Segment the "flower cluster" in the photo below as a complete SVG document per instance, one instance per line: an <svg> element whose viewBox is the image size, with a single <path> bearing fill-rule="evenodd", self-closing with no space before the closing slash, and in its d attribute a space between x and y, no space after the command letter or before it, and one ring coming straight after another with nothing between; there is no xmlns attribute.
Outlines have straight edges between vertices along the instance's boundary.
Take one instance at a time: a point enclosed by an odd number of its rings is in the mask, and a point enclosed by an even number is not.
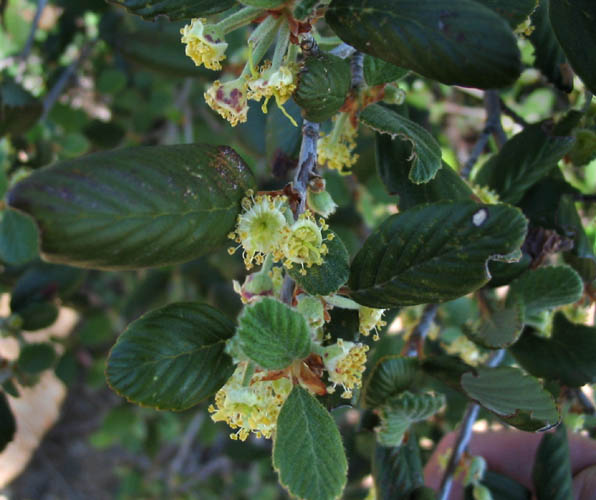
<svg viewBox="0 0 596 500"><path fill-rule="evenodd" d="M328 392L333 393L337 385L341 385L345 389L340 397L350 399L354 389L360 387L362 383L362 374L365 370L365 364L367 359L366 352L370 349L367 345L350 342L339 339L336 344L324 348L323 362L328 372L328 376L329 380L333 385L327 388Z"/></svg>
<svg viewBox="0 0 596 500"><path fill-rule="evenodd" d="M362 335L367 336L374 330L373 338L375 341L379 340L378 330L384 327L387 323L381 319L386 309L378 309L361 306L359 309L359 330Z"/></svg>
<svg viewBox="0 0 596 500"><path fill-rule="evenodd" d="M323 263L323 257L329 250L323 241L333 239L333 233L323 234L328 227L321 217L317 222L312 213L307 211L300 215L298 220L294 221L287 197L283 195L275 196L265 194L254 196L251 190L242 202L243 212L238 216L236 230L227 235L239 245L228 250L232 255L238 248L243 247L243 258L247 269L251 269L254 264L261 265L267 256L271 255L273 262L283 261L286 268L291 268L296 264L301 265L301 274L306 274L305 267L308 268L315 264L319 265Z"/></svg>
<svg viewBox="0 0 596 500"><path fill-rule="evenodd" d="M348 113L340 113L334 118L335 122L333 129L329 134L321 133L317 147L318 164L325 165L329 168L337 170L341 175L347 175L351 173L350 169L357 161L359 156L353 153L356 147L355 139L357 132L357 128L353 126Z"/></svg>
<svg viewBox="0 0 596 500"><path fill-rule="evenodd" d="M292 388L292 383L288 378L284 377L274 380L266 380L266 372L259 372L254 374L245 386L243 382L247 367L247 363L240 363L232 376L220 390L215 394L215 405L210 405L208 409L214 422L224 421L236 432L229 435L234 440L245 441L252 432L258 437L270 438L275 429L278 415Z"/></svg>
<svg viewBox="0 0 596 500"><path fill-rule="evenodd" d="M180 30L182 37L180 41L186 45L185 53L194 61L196 66L204 65L207 69L218 70L222 69L221 62L226 57L225 53L228 45L225 41L223 33L214 25L206 24L206 19L194 18L191 23Z"/></svg>

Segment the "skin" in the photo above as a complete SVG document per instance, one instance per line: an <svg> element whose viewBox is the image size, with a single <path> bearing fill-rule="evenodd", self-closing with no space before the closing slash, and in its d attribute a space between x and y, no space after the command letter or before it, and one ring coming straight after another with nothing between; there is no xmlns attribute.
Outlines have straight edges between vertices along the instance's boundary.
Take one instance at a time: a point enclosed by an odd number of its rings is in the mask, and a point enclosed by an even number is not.
<svg viewBox="0 0 596 500"><path fill-rule="evenodd" d="M471 455L480 455L484 457L489 469L514 479L533 491L532 480L532 471L536 450L543 435L517 431L505 430L501 431L474 434L470 444L469 451ZM568 437L573 478L574 500L596 500L596 441L579 435L570 433ZM452 448L456 435L455 433L449 433L441 441L424 470L426 484L438 492L443 472L437 461L439 455L444 454L448 448ZM448 500L459 500L463 498L463 490L456 477Z"/></svg>

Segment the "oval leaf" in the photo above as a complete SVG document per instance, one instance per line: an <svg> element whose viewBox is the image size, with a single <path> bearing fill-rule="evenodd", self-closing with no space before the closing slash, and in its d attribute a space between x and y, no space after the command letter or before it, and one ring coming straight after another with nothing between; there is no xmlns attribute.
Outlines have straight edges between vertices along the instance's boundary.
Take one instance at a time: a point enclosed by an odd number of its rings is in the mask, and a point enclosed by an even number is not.
<svg viewBox="0 0 596 500"><path fill-rule="evenodd" d="M296 265L288 271L291 277L308 293L314 295L328 295L337 291L340 287L346 283L349 277L349 255L345 246L339 237L336 234L333 239L325 243L328 248L328 254L324 256L324 261L322 265L315 265L306 269L307 274L303 276L300 272L300 268Z"/></svg>
<svg viewBox="0 0 596 500"><path fill-rule="evenodd" d="M61 162L36 172L15 186L8 194L8 204L32 214L41 231L42 253L46 260L78 266L100 269L133 269L171 264L191 260L216 249L227 242L227 233L233 228L240 209L240 201L247 189L254 186L253 176L241 158L230 147L201 145L179 145L132 148L94 154L76 160Z"/></svg>
<svg viewBox="0 0 596 500"><path fill-rule="evenodd" d="M175 303L148 313L129 325L119 338L110 353L106 373L108 383L119 394L132 402L159 409L184 410L213 394L223 385L233 372L233 361L224 351L226 340L233 336L234 324L226 317L208 305L195 303Z"/></svg>
<svg viewBox="0 0 596 500"><path fill-rule="evenodd" d="M311 336L309 327L305 319L301 314L282 303L272 298L265 298L245 308L239 318L237 332L241 345L242 351L253 361L264 368L272 370L287 368L294 360L306 358L310 352Z"/></svg>
<svg viewBox="0 0 596 500"><path fill-rule="evenodd" d="M487 88L495 88L511 85L521 72L520 55L515 37L504 19L491 10L472 0L434 0L430 1L410 0L332 0L325 19L340 38L360 51L374 56L401 67L411 69L426 77L448 84Z"/></svg>
<svg viewBox="0 0 596 500"><path fill-rule="evenodd" d="M278 417L273 450L273 465L279 475L280 482L292 495L305 500L331 500L339 498L346 483L347 462L339 431L333 419L325 408L307 391L299 386L295 386L283 406Z"/></svg>
<svg viewBox="0 0 596 500"><path fill-rule="evenodd" d="M522 300L516 302L512 302L508 307L501 310L493 311L491 315L483 320L478 329L469 333L465 332L468 337L473 341L482 346L491 349L498 349L506 347L514 343L520 337L524 325L525 309Z"/></svg>
<svg viewBox="0 0 596 500"><path fill-rule="evenodd" d="M392 397L397 395L411 386L414 380L418 367L418 361L414 358L407 358L399 356L387 356L380 359L371 372L364 385L362 392L362 398L367 408L376 408L382 406Z"/></svg>
<svg viewBox="0 0 596 500"><path fill-rule="evenodd" d="M235 0L147 0L107 0L110 2L125 8L130 12L137 15L150 20L160 15L165 15L171 20L187 19L215 14L228 9L235 5Z"/></svg>
<svg viewBox="0 0 596 500"><path fill-rule="evenodd" d="M509 424L526 431L538 431L545 430L559 423L559 414L552 395L543 389L537 379L524 375L521 370L510 367L498 367L496 368L478 368L477 373L469 372L462 375L461 384L464 391L469 397L491 412L502 418Z"/></svg>
<svg viewBox="0 0 596 500"><path fill-rule="evenodd" d="M366 83L370 86L375 86L395 81L405 76L409 70L398 67L381 59L369 55L365 55L363 63L363 70Z"/></svg>
<svg viewBox="0 0 596 500"><path fill-rule="evenodd" d="M39 235L35 224L31 218L19 212L9 209L0 211L0 261L13 266L23 265L37 257L39 253L39 245L38 241Z"/></svg>
<svg viewBox="0 0 596 500"><path fill-rule="evenodd" d="M48 343L32 343L30 344L26 344L21 350L17 363L19 368L23 371L32 374L37 374L51 367L56 359L56 353L52 345Z"/></svg>
<svg viewBox="0 0 596 500"><path fill-rule="evenodd" d="M516 28L520 23L524 22L536 7L536 0L475 0L501 15L509 24L512 28Z"/></svg>
<svg viewBox="0 0 596 500"><path fill-rule="evenodd" d="M412 146L412 153L408 160L412 163L408 178L415 184L425 183L433 179L442 165L441 160L441 148L429 132L416 123L389 109L378 104L374 104L367 107L360 115L361 122L379 133L389 134L393 139L398 138L403 141L409 141Z"/></svg>
<svg viewBox="0 0 596 500"><path fill-rule="evenodd" d="M593 55L596 51L596 32L595 28L596 16L596 3L592 0L549 0L549 14L552 27L561 46L575 71L592 93L596 93L596 67L593 63Z"/></svg>
<svg viewBox="0 0 596 500"><path fill-rule="evenodd" d="M554 433L548 433L544 434L537 449L532 474L532 479L538 500L566 500L574 498L572 472L566 426L562 423Z"/></svg>
<svg viewBox="0 0 596 500"><path fill-rule="evenodd" d="M455 299L483 286L490 278L487 268L487 260L502 258L515 251L523 242L526 231L526 220L518 209L505 205L484 205L471 202L439 202L434 204L422 205L390 217L367 239L352 263L349 284L352 298L362 305L381 308L431 303Z"/></svg>

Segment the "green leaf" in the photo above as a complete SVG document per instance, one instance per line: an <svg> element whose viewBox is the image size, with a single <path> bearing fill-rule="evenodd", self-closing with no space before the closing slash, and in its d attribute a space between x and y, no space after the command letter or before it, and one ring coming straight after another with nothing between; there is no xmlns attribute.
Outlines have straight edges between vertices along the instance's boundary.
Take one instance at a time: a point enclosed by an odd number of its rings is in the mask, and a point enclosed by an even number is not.
<svg viewBox="0 0 596 500"><path fill-rule="evenodd" d="M305 318L299 313L288 306L272 298L265 298L251 305L245 307L238 320L237 334L241 344L242 351L253 361L264 368L272 370L287 368L294 360L306 358L310 354L311 334Z"/></svg>
<svg viewBox="0 0 596 500"><path fill-rule="evenodd" d="M58 317L59 311L55 303L43 301L34 301L26 304L15 312L23 319L22 329L28 331L33 331L42 329L48 327L54 323Z"/></svg>
<svg viewBox="0 0 596 500"><path fill-rule="evenodd" d="M351 86L351 70L348 62L334 55L323 52L307 58L303 64L299 74L297 87L293 97L296 103L302 108L304 116L307 120L315 122L322 122L332 117L342 106L347 96Z"/></svg>
<svg viewBox="0 0 596 500"><path fill-rule="evenodd" d="M408 159L411 163L411 168L409 174L409 180L416 184L425 183L433 179L442 165L441 160L441 148L432 135L419 125L386 107L378 104L374 104L367 107L360 115L361 122L377 132L390 135L393 139L398 138L403 141L409 141L412 145L412 154Z"/></svg>
<svg viewBox="0 0 596 500"><path fill-rule="evenodd" d="M39 254L38 231L33 220L29 217L19 212L10 209L0 210L0 260L6 264L14 266L20 266L36 258Z"/></svg>
<svg viewBox="0 0 596 500"><path fill-rule="evenodd" d="M475 0L494 11L504 18L512 28L516 28L520 24L525 21L535 8L536 6L536 0Z"/></svg>
<svg viewBox="0 0 596 500"><path fill-rule="evenodd" d="M17 364L20 370L32 374L37 374L51 367L56 359L56 353L53 346L48 343L32 343L24 345L21 349Z"/></svg>
<svg viewBox="0 0 596 500"><path fill-rule="evenodd" d="M284 105L286 112L292 116L297 123L298 127L294 126L277 106L270 106L267 118L265 132L266 155L268 164L272 165L272 169L275 174L285 175L290 170L296 167L301 140L302 117L299 108L291 98Z"/></svg>
<svg viewBox="0 0 596 500"><path fill-rule="evenodd" d="M35 124L42 114L42 104L20 85L9 76L0 74L0 137L10 133L13 136L18 136L25 132Z"/></svg>
<svg viewBox="0 0 596 500"><path fill-rule="evenodd" d="M532 22L534 29L530 35L529 38L534 48L534 66L540 70L556 87L565 92L571 92L573 89L573 74L569 67L566 57L552 29L548 12L549 8L548 4L548 0L540 0L538 6L531 16Z"/></svg>
<svg viewBox="0 0 596 500"><path fill-rule="evenodd" d="M596 328L570 322L560 311L554 316L551 338L546 338L535 335L529 329L525 331L518 342L508 349L519 364L532 375L550 380L558 381L566 386L577 387L590 383L596 383L596 359L594 355L596 351Z"/></svg>
<svg viewBox="0 0 596 500"><path fill-rule="evenodd" d="M266 9L275 7L283 3L286 0L239 0L241 4Z"/></svg>
<svg viewBox="0 0 596 500"><path fill-rule="evenodd" d="M545 433L542 438L538 447L532 472L532 479L538 500L567 500L573 498L573 483L567 432L565 425L561 424L554 433Z"/></svg>
<svg viewBox="0 0 596 500"><path fill-rule="evenodd" d="M521 299L525 305L526 315L529 316L539 312L579 301L583 293L583 284L579 275L570 266L558 266L554 267L545 267L528 271L511 283L507 299L507 304L512 304L516 299Z"/></svg>
<svg viewBox="0 0 596 500"><path fill-rule="evenodd" d="M165 15L172 21L182 19L188 19L196 17L202 17L218 13L228 9L235 5L235 0L138 0L107 0L110 2L126 8L129 12L147 19L151 20L160 15Z"/></svg>
<svg viewBox="0 0 596 500"><path fill-rule="evenodd" d="M485 486L489 488L492 494L493 500L531 500L531 492L524 486L520 483L506 476L487 469L481 483ZM467 496L465 500L469 500Z"/></svg>
<svg viewBox="0 0 596 500"><path fill-rule="evenodd" d="M512 302L504 309L493 311L489 317L484 318L478 329L470 332L464 332L471 340L484 347L492 349L498 349L506 347L516 342L521 334L524 325L525 311L523 301L519 300L516 302Z"/></svg>
<svg viewBox="0 0 596 500"><path fill-rule="evenodd" d="M375 137L376 145L376 162L379 174L388 192L399 196L399 206L401 210L406 210L416 205L445 200L472 200L473 192L469 187L454 170L444 163L431 181L421 184L414 184L409 179L410 164L408 160L412 153L412 144L405 141L397 141L386 135L376 133Z"/></svg>
<svg viewBox="0 0 596 500"><path fill-rule="evenodd" d="M314 265L310 268L306 268L307 274L303 276L300 272L300 267L295 266L288 271L291 277L308 293L314 295L328 295L337 291L343 285L347 282L349 275L349 255L345 246L339 237L335 235L334 239L324 242L328 248L328 254L324 256L324 261L322 265Z"/></svg>
<svg viewBox="0 0 596 500"><path fill-rule="evenodd" d="M182 410L189 408L217 391L233 373L233 361L224 351L226 340L234 335L234 324L217 310L205 304L180 302L150 312L135 321L120 335L109 356L106 375L109 384L117 393L134 403L159 409Z"/></svg>
<svg viewBox="0 0 596 500"><path fill-rule="evenodd" d="M305 500L330 500L339 498L346 483L347 462L339 431L333 419L325 408L306 390L296 384L285 402L278 417L273 450L273 465L279 475L280 482L292 495Z"/></svg>
<svg viewBox="0 0 596 500"><path fill-rule="evenodd" d="M496 191L502 201L514 204L520 201L527 190L556 167L558 161L570 151L575 141L574 137L560 137L551 135L545 123L538 123L529 126L506 142L502 149L482 166L475 177L474 182L480 186L486 186Z"/></svg>
<svg viewBox="0 0 596 500"><path fill-rule="evenodd" d="M483 286L490 278L487 268L487 262L492 259L500 259L511 254L522 244L526 231L526 221L519 210L506 205L484 205L471 202L439 202L433 204L421 205L390 217L366 240L362 248L353 260L349 284L352 298L364 306L385 308L407 305L424 304L455 299Z"/></svg>
<svg viewBox="0 0 596 500"><path fill-rule="evenodd" d="M592 62L592 57L596 50L596 31L594 27L596 20L596 4L591 0L549 0L549 15L552 27L562 48L575 71L590 91L596 94L596 68Z"/></svg>
<svg viewBox="0 0 596 500"><path fill-rule="evenodd" d="M416 435L412 432L405 444L399 447L385 447L377 444L374 452L372 466L372 473L377 494L377 500L408 500L412 492L424 485L422 465Z"/></svg>
<svg viewBox="0 0 596 500"><path fill-rule="evenodd" d="M494 12L472 0L436 0L430 1L408 0L333 0L326 14L327 22L340 38L360 51L382 59L397 66L413 70L426 77L448 84L485 88L494 88L508 86L516 80L521 71L520 56L515 37L504 19Z"/></svg>
<svg viewBox="0 0 596 500"><path fill-rule="evenodd" d="M375 86L395 81L405 76L409 70L398 67L381 59L365 54L363 62L363 70L366 83L370 86Z"/></svg>
<svg viewBox="0 0 596 500"><path fill-rule="evenodd" d="M0 392L0 452L12 441L16 432L16 422L6 396L4 392Z"/></svg>
<svg viewBox="0 0 596 500"><path fill-rule="evenodd" d="M428 393L416 394L407 391L394 397L380 409L379 415L381 420L381 424L377 431L377 439L380 444L387 447L397 447L401 445L404 435L413 423L425 420L429 418L440 410L445 404L445 397L441 394Z"/></svg>
<svg viewBox="0 0 596 500"><path fill-rule="evenodd" d="M191 260L225 245L228 232L233 229L245 191L254 186L253 176L243 161L230 147L194 145L142 147L92 154L79 159L61 162L37 171L14 187L8 194L8 204L32 215L40 227L43 257L49 261L99 269L132 269L171 264Z"/></svg>
<svg viewBox="0 0 596 500"><path fill-rule="evenodd" d="M559 414L552 395L543 389L538 380L530 376L525 375L518 369L510 367L498 367L496 368L477 368L476 373L470 372L463 374L461 378L461 384L464 391L469 397L510 424L522 430L531 431L545 430L559 423Z"/></svg>
<svg viewBox="0 0 596 500"><path fill-rule="evenodd" d="M364 402L366 407L373 409L384 405L389 399L410 388L414 381L418 367L418 361L414 358L407 358L399 356L385 356L379 360L372 370L363 387L361 400Z"/></svg>

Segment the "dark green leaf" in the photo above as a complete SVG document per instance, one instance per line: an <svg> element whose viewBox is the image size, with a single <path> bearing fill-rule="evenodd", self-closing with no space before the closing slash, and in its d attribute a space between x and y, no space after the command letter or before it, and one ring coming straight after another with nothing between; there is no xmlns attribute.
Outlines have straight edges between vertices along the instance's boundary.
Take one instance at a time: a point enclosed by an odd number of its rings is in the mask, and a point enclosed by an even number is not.
<svg viewBox="0 0 596 500"><path fill-rule="evenodd" d="M326 20L339 37L362 52L375 56L397 66L414 70L424 76L448 84L487 88L496 88L510 85L520 74L520 57L515 37L504 19L494 12L472 0L435 0L429 1L409 0L333 0L326 14Z"/></svg>
<svg viewBox="0 0 596 500"><path fill-rule="evenodd" d="M22 265L38 256L39 251L38 232L34 222L31 218L19 212L10 209L0 210L0 260L6 264L16 266Z"/></svg>
<svg viewBox="0 0 596 500"><path fill-rule="evenodd" d="M411 163L411 168L409 174L409 180L416 184L426 183L433 179L442 165L441 160L441 148L429 132L416 123L388 108L378 104L374 104L367 107L360 115L361 122L377 132L390 135L394 141L397 137L400 141L409 141L412 145L412 154L408 159Z"/></svg>
<svg viewBox="0 0 596 500"><path fill-rule="evenodd" d="M228 9L236 3L235 0L107 0L113 3L124 7L131 13L141 16L146 19L153 19L160 15L165 15L171 20L188 19L196 17L202 17L218 13Z"/></svg>
<svg viewBox="0 0 596 500"><path fill-rule="evenodd" d="M352 263L350 280L351 296L359 303L372 307L388 308L393 306L423 304L454 299L464 295L484 285L490 278L486 265L488 260L503 258L513 253L522 244L526 231L526 221L519 210L505 205L484 205L471 202L439 202L432 204L418 206L389 218L368 238Z"/></svg>
<svg viewBox="0 0 596 500"><path fill-rule="evenodd" d="M418 367L417 359L398 356L387 356L380 359L372 370L363 387L361 400L363 400L367 408L373 409L382 406L392 397L397 395L411 386L414 380Z"/></svg>
<svg viewBox="0 0 596 500"><path fill-rule="evenodd" d="M27 344L22 347L17 363L20 370L32 374L37 374L51 367L56 359L56 353L53 346L48 343L30 343L32 344Z"/></svg>
<svg viewBox="0 0 596 500"><path fill-rule="evenodd" d="M546 267L528 271L511 283L507 299L507 304L512 304L520 298L525 306L526 315L529 316L539 312L579 301L583 293L583 284L579 275L571 268L567 266L559 266L555 267Z"/></svg>
<svg viewBox="0 0 596 500"><path fill-rule="evenodd" d="M253 176L240 157L228 146L178 145L133 148L93 154L76 160L61 162L37 171L14 187L8 194L8 204L32 214L40 227L43 256L50 261L100 269L131 269L170 264L190 260L216 249L224 244L240 210L240 201L247 189L254 186Z"/></svg>
<svg viewBox="0 0 596 500"><path fill-rule="evenodd" d="M340 497L346 483L347 463L339 431L333 419L325 408L307 391L296 384L281 410L278 418L273 450L273 465L279 475L280 482L292 495L305 500L333 500Z"/></svg>
<svg viewBox="0 0 596 500"><path fill-rule="evenodd" d="M192 406L211 395L221 387L233 372L233 361L224 351L226 340L233 336L234 324L226 317L208 305L196 303L175 303L150 312L128 326L111 351L106 372L108 382L115 391L130 401L159 409L183 410Z"/></svg>
<svg viewBox="0 0 596 500"><path fill-rule="evenodd" d="M523 253L521 259L517 262L503 262L493 261L489 262L489 271L492 277L488 285L491 287L498 287L508 285L511 281L519 276L529 268L532 262L532 258L527 253Z"/></svg>
<svg viewBox="0 0 596 500"><path fill-rule="evenodd" d="M413 423L425 420L429 418L440 410L445 404L445 398L442 394L426 393L416 394L406 391L392 398L388 403L381 407L379 414L381 421L381 425L376 429L377 433L377 440L381 445L389 447L397 447L401 445L404 435Z"/></svg>
<svg viewBox="0 0 596 500"><path fill-rule="evenodd" d="M533 483L536 493L537 500L568 500L574 497L572 473L567 436L567 431L565 425L561 424L554 433L544 433L536 453L532 474Z"/></svg>
<svg viewBox="0 0 596 500"><path fill-rule="evenodd" d="M511 301L509 307L499 310L493 311L490 316L484 319L477 330L465 333L473 341L484 347L494 349L499 349L513 344L520 337L524 325L525 309L522 301L518 300L517 302Z"/></svg>
<svg viewBox="0 0 596 500"><path fill-rule="evenodd" d="M11 78L6 75L0 74L0 137L10 133L13 136L18 136L25 132L34 125L42 114L42 105L40 101L34 97Z"/></svg>
<svg viewBox="0 0 596 500"><path fill-rule="evenodd" d="M554 316L551 338L546 338L535 335L529 329L525 331L518 342L509 349L519 364L532 375L550 380L556 380L567 386L578 387L588 383L596 383L596 358L594 354L596 350L596 328L570 322L562 313L558 313Z"/></svg>
<svg viewBox="0 0 596 500"><path fill-rule="evenodd" d="M569 160L576 166L583 166L587 165L596 158L596 132L589 129L580 129L575 132L576 144L569 154Z"/></svg>
<svg viewBox="0 0 596 500"><path fill-rule="evenodd" d="M540 0L539 5L531 16L534 29L529 37L534 47L534 53L535 57L534 66L538 68L557 88L566 92L573 90L573 74L568 65L566 57L552 29L548 13L548 0Z"/></svg>
<svg viewBox="0 0 596 500"><path fill-rule="evenodd" d="M325 243L329 251L324 257L324 263L321 265L314 265L310 268L306 268L307 274L303 276L300 272L300 267L296 266L289 270L290 276L308 293L314 295L328 295L335 292L343 285L347 282L349 275L349 256L344 244L336 234L333 239Z"/></svg>
<svg viewBox="0 0 596 500"><path fill-rule="evenodd" d="M265 298L249 306L245 307L238 320L237 334L241 344L242 351L252 360L263 368L274 370L286 368L295 360L307 357L310 353L311 335L307 322L301 314L282 303L272 298Z"/></svg>
<svg viewBox="0 0 596 500"><path fill-rule="evenodd" d="M527 190L556 167L557 163L573 146L575 138L554 136L549 132L545 123L537 123L527 127L521 132L507 141L501 150L484 164L478 172L474 180L477 185L489 187L498 193L502 201L514 204L521 200Z"/></svg>
<svg viewBox="0 0 596 500"><path fill-rule="evenodd" d="M305 119L315 122L323 122L335 114L343 104L351 87L351 70L348 62L336 56L324 52L306 59L300 71L297 88L293 96L295 101L302 108Z"/></svg>
<svg viewBox="0 0 596 500"><path fill-rule="evenodd" d="M412 432L405 444L399 447L385 447L377 444L373 456L372 473L377 494L377 500L404 500L409 499L412 492L424 485L422 466L416 435Z"/></svg>
<svg viewBox="0 0 596 500"><path fill-rule="evenodd" d="M288 171L296 167L298 154L300 148L302 119L300 109L293 100L289 100L284 105L285 110L292 116L297 123L298 127L294 126L277 106L270 106L267 118L265 136L267 162L272 165L274 175L280 177L284 177Z"/></svg>
<svg viewBox="0 0 596 500"><path fill-rule="evenodd" d="M531 431L545 430L559 423L559 414L552 395L543 389L537 379L523 374L521 370L510 367L498 367L496 368L477 368L476 373L470 372L464 374L461 378L461 384L464 391L469 397L510 424L522 430Z"/></svg>
<svg viewBox="0 0 596 500"><path fill-rule="evenodd" d="M414 184L409 179L409 173L411 166L408 160L412 153L412 143L405 141L393 140L390 136L376 133L376 161L380 176L388 192L399 195L399 206L401 210L406 210L418 204L428 203L445 200L470 200L474 193L455 171L444 163L431 181L421 184Z"/></svg>
<svg viewBox="0 0 596 500"><path fill-rule="evenodd" d="M405 76L409 70L398 67L381 59L368 55L364 55L363 67L364 75L366 83L370 86L375 86L395 81Z"/></svg>
<svg viewBox="0 0 596 500"><path fill-rule="evenodd" d="M536 0L475 0L501 15L509 24L512 28L516 28L520 24L526 20L536 6Z"/></svg>
<svg viewBox="0 0 596 500"><path fill-rule="evenodd" d="M16 312L23 319L22 329L28 331L33 331L42 329L48 327L54 323L58 317L59 311L57 307L53 302L37 301L32 301L19 308Z"/></svg>
<svg viewBox="0 0 596 500"><path fill-rule="evenodd" d="M532 498L531 493L528 489L521 484L505 475L499 474L491 470L487 470L481 483L490 489L492 495L494 500L529 500ZM474 499L469 499L466 496L466 500L476 500Z"/></svg>
<svg viewBox="0 0 596 500"><path fill-rule="evenodd" d="M255 7L266 9L272 8L284 3L285 0L239 0L242 4Z"/></svg>
<svg viewBox="0 0 596 500"><path fill-rule="evenodd" d="M4 392L0 392L0 453L14 437L16 430L16 422L11 409L8 403L8 401Z"/></svg>
<svg viewBox="0 0 596 500"><path fill-rule="evenodd" d="M549 0L549 14L552 27L572 67L590 91L596 94L596 68L592 61L593 55L596 51L596 32L594 28L596 21L596 4L591 0Z"/></svg>

